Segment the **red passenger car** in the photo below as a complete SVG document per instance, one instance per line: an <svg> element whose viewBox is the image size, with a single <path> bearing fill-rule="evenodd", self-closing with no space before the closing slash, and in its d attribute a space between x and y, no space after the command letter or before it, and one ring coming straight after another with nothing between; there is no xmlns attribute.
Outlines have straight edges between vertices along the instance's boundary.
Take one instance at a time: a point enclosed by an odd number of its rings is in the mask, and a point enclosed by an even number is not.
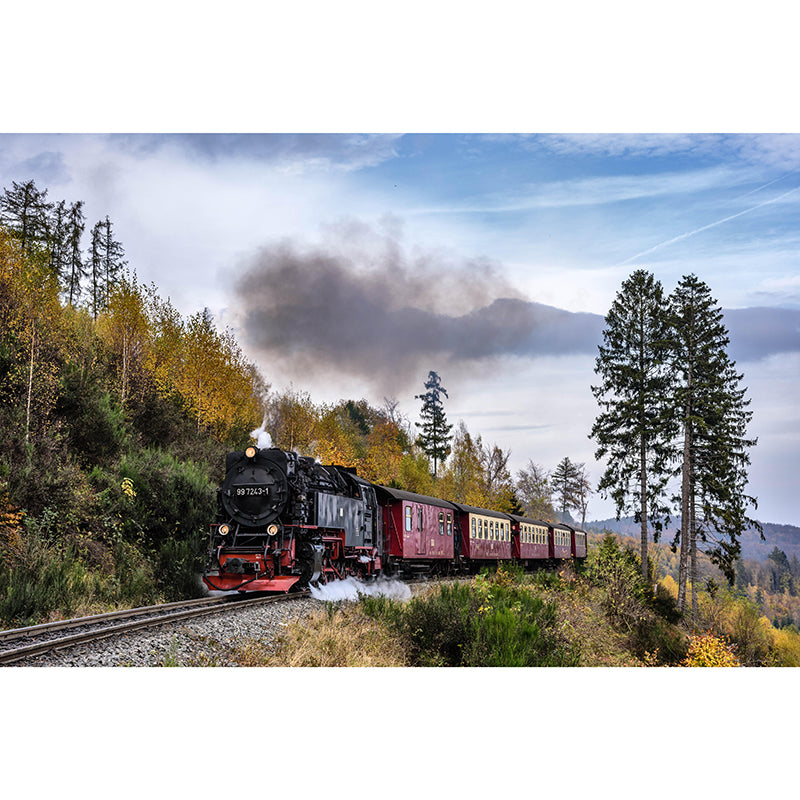
<svg viewBox="0 0 800 800"><path fill-rule="evenodd" d="M571 525L567 525L571 532L571 554L573 558L585 558L587 554L587 533L582 528Z"/></svg>
<svg viewBox="0 0 800 800"><path fill-rule="evenodd" d="M385 486L375 486L383 512L384 552L388 558L383 561L390 571L396 566L413 563L425 568L447 567L452 562L455 553L454 542L454 522L456 506L446 501Z"/></svg>
<svg viewBox="0 0 800 800"><path fill-rule="evenodd" d="M512 554L515 559L524 562L524 567L532 566L528 562L539 560L548 560L550 553L550 542L549 523L522 516L510 514L512 521Z"/></svg>
<svg viewBox="0 0 800 800"><path fill-rule="evenodd" d="M557 559L568 559L572 557L572 531L568 526L562 523L556 523L549 526L549 531L551 539L550 544L550 557Z"/></svg>
<svg viewBox="0 0 800 800"><path fill-rule="evenodd" d="M455 504L459 511L457 518L461 539L461 554L466 558L475 561L510 560L512 552L511 529L511 517L503 513L459 504Z"/></svg>

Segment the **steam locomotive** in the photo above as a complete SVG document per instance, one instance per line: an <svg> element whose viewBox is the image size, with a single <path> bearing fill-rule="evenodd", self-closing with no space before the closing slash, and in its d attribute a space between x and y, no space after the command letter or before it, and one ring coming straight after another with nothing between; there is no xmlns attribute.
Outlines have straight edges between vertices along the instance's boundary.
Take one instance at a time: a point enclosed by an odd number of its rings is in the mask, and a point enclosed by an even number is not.
<svg viewBox="0 0 800 800"><path fill-rule="evenodd" d="M226 455L226 474L218 493L217 519L211 526L209 557L203 580L210 590L288 592L351 576L365 579L382 574L469 574L490 563L513 561L527 568L572 558L584 559L587 546L585 530L564 524L544 522L521 516L478 508L371 483L357 475L356 470L338 465L324 465L290 451L252 446Z"/></svg>

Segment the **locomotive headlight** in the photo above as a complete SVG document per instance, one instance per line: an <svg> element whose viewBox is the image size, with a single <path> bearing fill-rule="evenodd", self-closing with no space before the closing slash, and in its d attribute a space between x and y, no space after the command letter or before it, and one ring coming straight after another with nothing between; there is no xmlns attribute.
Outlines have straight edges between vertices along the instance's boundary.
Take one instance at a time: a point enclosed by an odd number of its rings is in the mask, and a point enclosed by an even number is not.
<svg viewBox="0 0 800 800"><path fill-rule="evenodd" d="M255 457L256 453L256 448L251 446L246 449L245 454L249 459L251 459Z"/></svg>
<svg viewBox="0 0 800 800"><path fill-rule="evenodd" d="M269 535L273 536L277 534L278 530L278 526L276 524L272 524L268 526L267 531Z"/></svg>
<svg viewBox="0 0 800 800"><path fill-rule="evenodd" d="M226 524L219 526L219 532L222 536L226 536L230 531L230 527Z"/></svg>

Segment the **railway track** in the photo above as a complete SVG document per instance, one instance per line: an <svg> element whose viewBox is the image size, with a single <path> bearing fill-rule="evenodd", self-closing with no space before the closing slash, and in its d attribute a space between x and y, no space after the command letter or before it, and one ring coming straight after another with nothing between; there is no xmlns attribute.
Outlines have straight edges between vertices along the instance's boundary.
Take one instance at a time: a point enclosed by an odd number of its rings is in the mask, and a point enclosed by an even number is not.
<svg viewBox="0 0 800 800"><path fill-rule="evenodd" d="M138 608L14 629L0 631L0 666L65 648L89 643L110 637L221 612L235 608L240 609L252 605L291 600L299 597L308 596L309 592L299 592L287 595L252 597L241 598L237 596L226 595Z"/></svg>

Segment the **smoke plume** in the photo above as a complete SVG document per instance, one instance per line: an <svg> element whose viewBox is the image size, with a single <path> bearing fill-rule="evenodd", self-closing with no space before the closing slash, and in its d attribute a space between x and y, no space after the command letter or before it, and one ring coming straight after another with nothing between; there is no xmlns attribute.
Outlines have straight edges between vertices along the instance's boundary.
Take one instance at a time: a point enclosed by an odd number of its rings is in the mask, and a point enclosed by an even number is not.
<svg viewBox="0 0 800 800"><path fill-rule="evenodd" d="M282 366L291 376L344 374L368 380L376 390L393 393L418 381L430 369L448 369L448 376L488 359L509 355L526 356L595 352L604 320L596 315L571 313L526 300L503 278L497 265L485 259L456 263L444 253L405 253L394 235L378 238L354 226L338 230L325 246L303 251L289 241L261 249L246 266L235 285L236 302L243 315L244 334L248 344L270 363Z"/></svg>

